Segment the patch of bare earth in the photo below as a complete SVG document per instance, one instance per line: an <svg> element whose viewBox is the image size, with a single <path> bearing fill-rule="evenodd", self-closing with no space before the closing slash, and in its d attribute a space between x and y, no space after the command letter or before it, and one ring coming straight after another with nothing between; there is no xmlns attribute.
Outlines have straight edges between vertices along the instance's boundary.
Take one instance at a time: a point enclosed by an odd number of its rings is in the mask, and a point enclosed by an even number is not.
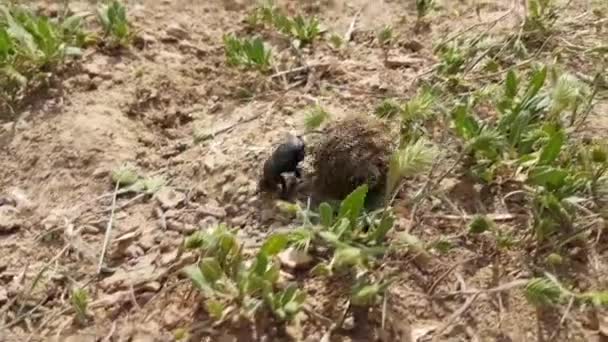
<svg viewBox="0 0 608 342"><path fill-rule="evenodd" d="M509 1L487 1L481 5L444 0L442 10L430 18L430 29L415 33L415 1L278 1L282 7L319 16L329 31L344 34L356 17L356 29L346 49L334 50L323 40L296 59L288 48L277 48L277 70L288 70L302 61L315 66L304 73L289 73L273 78L226 67L222 42L223 33L244 31L242 23L254 1L129 0L129 15L140 30L137 45L115 57L90 49L81 60L79 72L62 80L62 94L28 107L17 124L15 137L0 155L0 341L172 341L176 330L184 329L203 341L267 340L319 341L330 325L319 316L303 313L282 333L270 324L251 335L230 326L215 327L200 311L198 298L179 271L196 257L180 250L185 236L222 221L239 228L239 236L248 247L258 246L269 232L292 227L269 200L255 193L263 160L288 130L301 130L305 109L318 101L335 117L356 113L370 113L383 97L407 98L416 92L417 82L436 62L432 44L462 29L500 18L512 7ZM386 270L401 274L388 296L386 309L376 308L369 328L357 330L347 318L345 329L335 336L336 341L370 341L381 336L381 316L393 327L388 341L409 341L420 332L437 331L437 341L540 341L552 337L554 341L586 341L585 332L598 330L598 323L573 309L564 319L539 315L518 290L493 293L475 292L526 277L530 257L524 249L499 255L486 240L465 237L463 214L503 212L508 209L485 200L493 190L468 183L457 169L439 185L452 206L427 204L418 209L415 222L410 221L412 210L407 198L424 184L415 180L395 207L399 221L398 230L408 230L426 242L448 239L454 247L447 253L434 253L431 260L418 260L409 256L397 256L385 264ZM122 194L117 198L110 243L101 274L97 272L105 231L111 215L113 185L109 173L124 162L134 165L142 176L162 175L171 186L154 197ZM347 299L347 289L335 288L325 282L303 277L310 309L337 322ZM578 288L606 288L608 283L605 248L573 280ZM88 322L76 322L69 298L74 287L86 287L90 297ZM392 24L398 39L386 63L375 38L379 28ZM595 133L605 135L606 120L594 114L605 114L605 98L591 115ZM514 15L506 16L494 30L512 30ZM566 15L583 19L587 9L583 3L577 10L570 6ZM583 58L571 68L586 74L593 64ZM511 219L497 221L507 229L516 229L526 223ZM432 293L449 293L458 290L472 294L435 298ZM209 139L194 144L193 136L218 132ZM93 8L87 3L76 3L81 8ZM306 198L305 188L298 196Z"/></svg>

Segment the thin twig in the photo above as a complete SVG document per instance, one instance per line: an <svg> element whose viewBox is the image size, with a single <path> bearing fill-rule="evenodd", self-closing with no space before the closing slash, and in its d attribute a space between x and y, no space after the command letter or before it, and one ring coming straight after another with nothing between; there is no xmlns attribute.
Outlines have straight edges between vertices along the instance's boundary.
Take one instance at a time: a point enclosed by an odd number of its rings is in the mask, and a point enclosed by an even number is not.
<svg viewBox="0 0 608 342"><path fill-rule="evenodd" d="M515 288L524 286L528 284L529 279L518 279L502 285L492 288L488 289L474 290L458 291L443 293L438 293L430 297L432 298L441 298L464 295L489 294L506 291Z"/></svg>
<svg viewBox="0 0 608 342"><path fill-rule="evenodd" d="M495 25L500 21L502 20L512 13L513 9L510 9L502 15L496 19L490 21L478 23L472 25L462 30L447 38L443 41L438 44L438 48L442 47L446 44L450 42L468 32L478 27L488 25L494 26Z"/></svg>
<svg viewBox="0 0 608 342"><path fill-rule="evenodd" d="M308 305L304 305L303 307L303 311L308 314L308 315L316 318L324 323L329 326L331 326L333 322L331 319L317 312L311 307Z"/></svg>
<svg viewBox="0 0 608 342"><path fill-rule="evenodd" d="M438 341L439 336L443 333L443 331L450 327L454 322L457 319L466 312L469 308L475 301L478 297L480 293L477 293L467 299L463 305L457 310L452 313L447 319L444 324L442 324L439 328L435 330L435 334L432 341Z"/></svg>
<svg viewBox="0 0 608 342"><path fill-rule="evenodd" d="M503 214L490 214L484 215L488 218L494 221L509 221L515 219L522 215L518 215L507 213ZM466 221L475 218L475 215L428 215L427 217L437 218L441 219L450 220L464 220Z"/></svg>
<svg viewBox="0 0 608 342"><path fill-rule="evenodd" d="M346 318L347 315L351 307L351 301L349 300L346 307L341 316L339 320L333 324L319 342L329 342L333 333L342 327Z"/></svg>
<svg viewBox="0 0 608 342"><path fill-rule="evenodd" d="M567 306L558 324L548 341L554 341L558 335L566 320L573 306L575 300L575 296L571 296Z"/></svg>
<svg viewBox="0 0 608 342"><path fill-rule="evenodd" d="M357 11L352 19L350 24L346 32L345 33L343 40L345 44L349 44L348 43L352 38L352 36L355 30L357 21L363 9L364 8L362 8Z"/></svg>
<svg viewBox="0 0 608 342"><path fill-rule="evenodd" d="M116 321L113 321L112 325L109 332L104 338L102 341L103 342L109 342L112 340L112 336L114 335L116 328Z"/></svg>
<svg viewBox="0 0 608 342"><path fill-rule="evenodd" d="M459 266L467 263L477 259L479 257L473 257L455 263L445 272L437 278L429 288L427 292L428 295L432 295L440 282Z"/></svg>
<svg viewBox="0 0 608 342"><path fill-rule="evenodd" d="M118 180L116 184L112 201L110 217L107 226L104 240L101 253L97 270L97 274L100 274L102 269L104 259L107 248L110 238L115 211L117 194L120 183Z"/></svg>
<svg viewBox="0 0 608 342"><path fill-rule="evenodd" d="M103 211L106 213L109 212L113 209L116 211L121 210L127 207L136 201L147 195L145 192L143 192L134 197L130 199L124 203L114 208L114 206L112 206L111 208L107 208Z"/></svg>

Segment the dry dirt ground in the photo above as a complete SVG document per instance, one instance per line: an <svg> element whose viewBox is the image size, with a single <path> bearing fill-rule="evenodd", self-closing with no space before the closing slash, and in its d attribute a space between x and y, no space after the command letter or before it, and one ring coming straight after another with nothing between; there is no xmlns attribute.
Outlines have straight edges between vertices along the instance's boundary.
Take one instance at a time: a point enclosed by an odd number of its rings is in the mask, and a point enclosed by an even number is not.
<svg viewBox="0 0 608 342"><path fill-rule="evenodd" d="M239 237L254 247L270 232L290 225L272 206L255 193L261 164L269 151L290 130L301 131L304 111L317 101L335 117L356 113L370 113L385 95L406 99L416 92L416 80L436 63L431 44L463 28L500 17L513 7L509 0L488 0L481 4L470 1L443 1L443 8L431 16L430 30L414 33L415 1L387 0L279 1L289 11L317 15L329 31L343 35L359 11L356 30L349 46L337 52L322 40L300 57L309 64L320 64L303 78L292 75L275 79L226 67L221 36L228 32L246 33L243 20L255 3L244 1L141 0L126 2L132 22L139 30L137 43L127 52L112 56L91 48L81 61L72 64L48 94L33 101L21 115L15 138L0 152L0 194L16 204L1 206L0 244L0 341L172 341L178 329L184 329L201 341L237 341L238 334L228 328L214 326L198 313L198 303L189 283L178 273L181 267L194 261L193 255L177 253L184 237L196 230L222 221L239 228ZM391 322L403 331L392 340L407 341L412 332L449 323L437 341L540 341L558 330L560 316L541 321L518 289L500 296L488 295L434 299L418 296L436 282L436 291L449 292L459 288L489 288L525 275L527 259L525 250L502 256L499 276L495 272L495 261L483 240L458 239L464 221L420 218L412 231L426 242L441 236L455 236L456 248L445 254L437 253L432 265L416 265L408 257L390 262L402 275L389 296ZM154 198L119 195L105 273L97 275L97 265L110 210L113 187L108 174L123 163L132 163L143 176L163 175L171 187ZM305 284L312 308L332 320L338 320L345 301L342 290L311 282ZM573 309L553 341L585 341L599 328L582 313ZM457 171L447 177L446 192L458 208L469 214L478 210L474 200L481 190L460 181ZM608 285L608 254L599 252L575 281L579 288L603 289ZM319 341L329 325L314 315L303 314L286 330L292 341ZM387 68L375 38L380 27L393 24L398 42L390 54L404 62L398 68ZM86 287L90 297L90 321L84 325L75 324L69 301L71 287ZM277 71L296 67L297 60L282 41L270 34L265 37L278 48ZM591 2L583 1L567 8L564 17L588 21ZM593 115L595 134L605 135L608 123L596 117L606 113L606 101L597 106ZM581 57L564 62L579 73L591 74L594 63ZM347 330L335 336L335 341L371 341L378 333L352 334ZM396 204L400 229L409 225L409 208L406 200ZM491 29L497 32L513 30L517 17L513 12ZM202 143L193 143L193 136L223 130ZM260 333L259 340L290 340L270 332ZM604 30L575 37L578 44ZM74 9L92 8L93 4L72 2ZM475 296L463 315L453 315ZM472 32L487 30L487 26L478 26Z"/></svg>

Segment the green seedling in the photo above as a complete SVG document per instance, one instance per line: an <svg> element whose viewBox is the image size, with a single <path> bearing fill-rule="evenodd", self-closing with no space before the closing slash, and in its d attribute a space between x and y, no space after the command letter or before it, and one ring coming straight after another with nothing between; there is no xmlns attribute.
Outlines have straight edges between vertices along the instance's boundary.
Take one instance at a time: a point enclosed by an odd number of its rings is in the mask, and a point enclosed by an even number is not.
<svg viewBox="0 0 608 342"><path fill-rule="evenodd" d="M379 32L377 36L378 42L379 42L381 46L387 46L391 44L394 38L393 30L392 26L388 25L385 25Z"/></svg>
<svg viewBox="0 0 608 342"><path fill-rule="evenodd" d="M299 289L293 285L281 290L276 289L279 278L279 266L272 259L286 247L289 240L287 235L275 234L268 238L253 259L248 261L243 253L243 247L231 230L223 224L207 232L198 232L188 238L185 242L186 249L199 249L203 258L196 264L186 267L183 272L192 280L194 286L200 290L204 298L207 311L215 320L222 321L234 315L252 318L258 313L266 311L271 313L280 320L290 320L300 311L305 299L305 294Z"/></svg>
<svg viewBox="0 0 608 342"><path fill-rule="evenodd" d="M334 33L329 38L329 42L334 49L339 49L343 46L344 42L343 37L339 35Z"/></svg>
<svg viewBox="0 0 608 342"><path fill-rule="evenodd" d="M402 112L402 106L393 99L385 99L375 108L374 113L375 115L381 118L385 118L389 119L394 117L398 114Z"/></svg>
<svg viewBox="0 0 608 342"><path fill-rule="evenodd" d="M427 16L428 14L432 9L434 4L434 0L416 0L416 6L417 16L419 20Z"/></svg>
<svg viewBox="0 0 608 342"><path fill-rule="evenodd" d="M408 144L396 151L391 158L386 184L386 195L392 197L395 191L399 191L400 184L404 178L410 177L424 173L428 171L432 165L433 161L437 158L439 153L437 149L426 140L422 138L415 142Z"/></svg>
<svg viewBox="0 0 608 342"><path fill-rule="evenodd" d="M133 36L132 29L127 17L127 12L126 8L122 2L118 0L113 0L111 1L100 5L97 10L97 16L103 28L105 38L108 39L112 47L124 47L129 45Z"/></svg>
<svg viewBox="0 0 608 342"><path fill-rule="evenodd" d="M232 66L241 66L247 68L253 68L263 72L269 71L271 64L271 51L260 38L247 39L247 38L240 39L233 35L224 36L224 48L228 64Z"/></svg>
<svg viewBox="0 0 608 342"><path fill-rule="evenodd" d="M6 102L10 109L32 89L38 85L45 83L57 66L61 65L68 56L80 56L82 52L80 48L84 45L87 36L82 29L82 15L74 15L61 20L53 20L43 16L39 16L21 6L0 5L0 98Z"/></svg>
<svg viewBox="0 0 608 342"><path fill-rule="evenodd" d="M76 318L80 324L84 324L87 320L87 311L89 299L86 289L76 288L72 290L70 299L73 308L76 314Z"/></svg>
<svg viewBox="0 0 608 342"><path fill-rule="evenodd" d="M323 31L317 18L311 17L309 18L299 15L292 17L283 14L281 10L270 1L260 5L251 16L250 22L259 23L274 27L279 32L293 39L295 47L302 47L311 44Z"/></svg>
<svg viewBox="0 0 608 342"><path fill-rule="evenodd" d="M314 107L307 111L304 121L304 125L307 131L311 131L316 130L325 122L330 118L330 114L322 107L318 105L314 106Z"/></svg>

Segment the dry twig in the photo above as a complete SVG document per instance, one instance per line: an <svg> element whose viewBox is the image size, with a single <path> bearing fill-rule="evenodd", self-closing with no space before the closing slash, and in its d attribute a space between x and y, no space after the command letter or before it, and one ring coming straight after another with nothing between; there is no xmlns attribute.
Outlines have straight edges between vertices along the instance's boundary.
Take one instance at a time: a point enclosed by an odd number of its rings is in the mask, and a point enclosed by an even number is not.
<svg viewBox="0 0 608 342"><path fill-rule="evenodd" d="M115 190L114 193L111 207L111 211L107 226L104 240L97 270L97 274L100 274L102 269L104 259L107 248L110 238L115 211L116 207L116 203L117 193L119 188L120 182L116 182Z"/></svg>

